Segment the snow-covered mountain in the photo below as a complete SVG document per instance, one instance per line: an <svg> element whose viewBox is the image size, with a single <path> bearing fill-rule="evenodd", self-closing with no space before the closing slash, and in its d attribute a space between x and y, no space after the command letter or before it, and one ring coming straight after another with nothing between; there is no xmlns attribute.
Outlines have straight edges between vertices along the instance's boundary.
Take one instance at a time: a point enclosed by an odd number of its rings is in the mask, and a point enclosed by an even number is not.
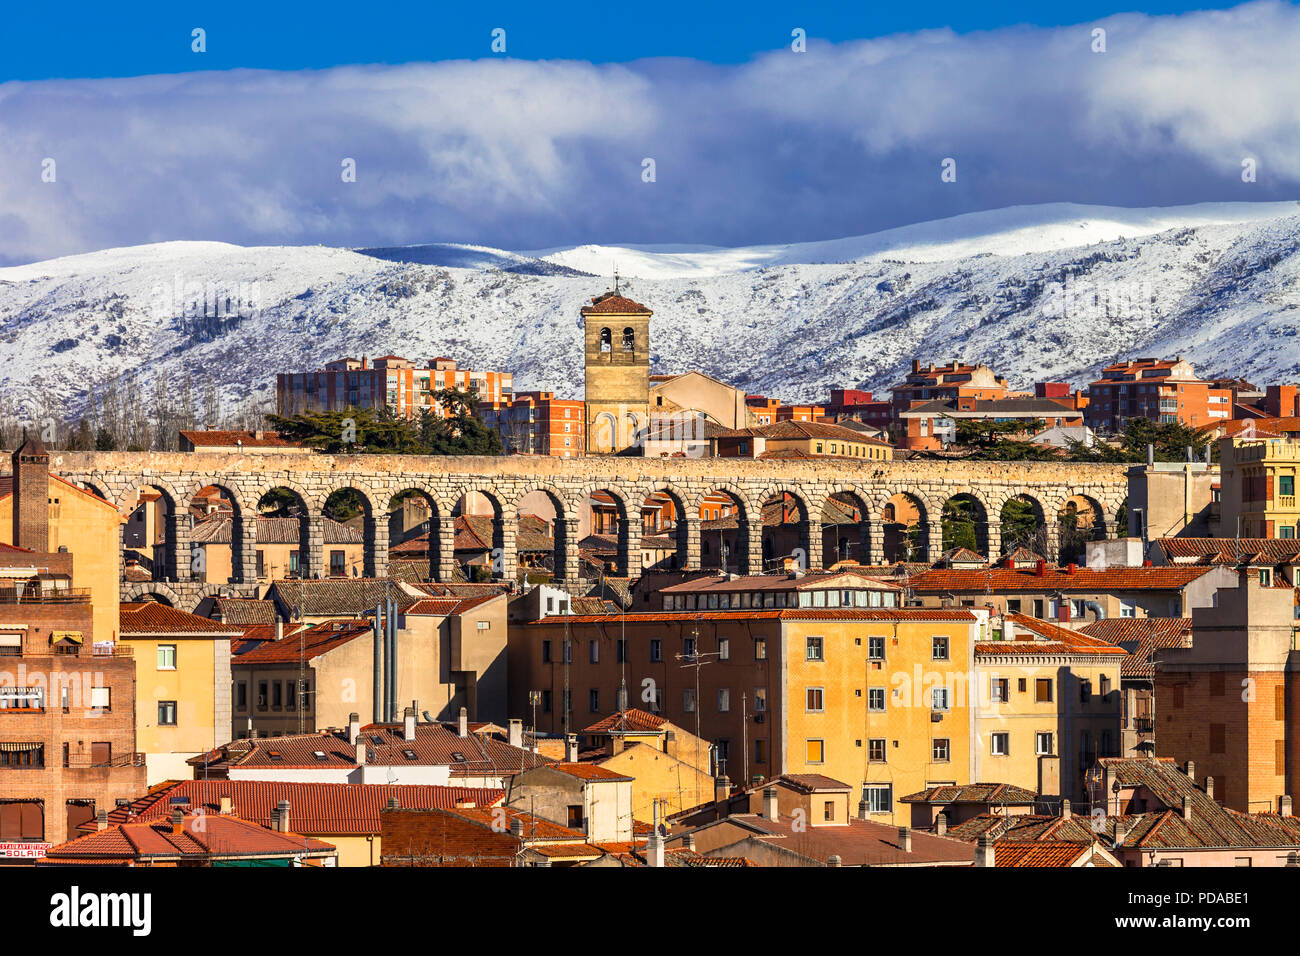
<svg viewBox="0 0 1300 956"><path fill-rule="evenodd" d="M572 397L582 395L580 305L606 288L616 265L626 294L653 308L652 365L660 373L695 368L751 390L795 401L818 398L835 385L885 390L899 379L911 359L984 361L1022 387L1042 378L1084 383L1107 361L1130 355L1183 355L1203 374L1230 373L1265 383L1300 378L1300 202L1131 209L1054 204L970 214L850 239L732 249L678 246L597 246L518 252L456 244L350 250L316 247L247 248L214 242L171 242L81 255L0 270L0 394L25 399L33 386L57 393L71 415L79 412L87 386L124 372L212 375L229 403L273 392L275 372L310 369L341 355L456 356L464 366L514 370L517 389L544 388Z"/></svg>

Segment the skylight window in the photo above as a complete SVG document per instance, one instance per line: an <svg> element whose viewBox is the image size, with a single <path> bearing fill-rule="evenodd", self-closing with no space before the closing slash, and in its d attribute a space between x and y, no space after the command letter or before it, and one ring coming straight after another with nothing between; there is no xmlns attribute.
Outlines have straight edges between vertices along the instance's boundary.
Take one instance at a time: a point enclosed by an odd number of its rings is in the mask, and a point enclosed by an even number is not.
<svg viewBox="0 0 1300 956"><path fill-rule="evenodd" d="M451 756L454 762L465 762L467 757L461 752L453 752Z"/></svg>
<svg viewBox="0 0 1300 956"><path fill-rule="evenodd" d="M283 757L280 751L276 750L270 750L268 753L269 759L273 761L281 761Z"/></svg>
<svg viewBox="0 0 1300 956"><path fill-rule="evenodd" d="M403 750L404 757L409 760L416 760L417 758L416 752L412 749L408 748Z"/></svg>
<svg viewBox="0 0 1300 956"><path fill-rule="evenodd" d="M314 758L319 761L326 761L326 755L323 751L317 750L313 752Z"/></svg>

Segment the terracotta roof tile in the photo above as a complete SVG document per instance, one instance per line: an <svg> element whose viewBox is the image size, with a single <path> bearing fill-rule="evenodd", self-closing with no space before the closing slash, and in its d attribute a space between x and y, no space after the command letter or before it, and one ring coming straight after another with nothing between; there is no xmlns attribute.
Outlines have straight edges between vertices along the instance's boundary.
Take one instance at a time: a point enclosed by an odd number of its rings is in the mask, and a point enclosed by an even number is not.
<svg viewBox="0 0 1300 956"><path fill-rule="evenodd" d="M1129 649L1129 656L1121 664L1121 676L1137 678L1154 678L1154 658L1156 651L1162 648L1191 646L1191 618L1111 618L1096 621L1079 629L1085 633Z"/></svg>
<svg viewBox="0 0 1300 956"><path fill-rule="evenodd" d="M1040 577L1033 569L1015 569L999 567L984 569L932 569L912 576L908 583L913 590L925 592L972 591L995 593L1022 591L1099 591L1180 590L1210 571L1205 567L1117 568L1100 569L1078 568L1073 574L1050 565Z"/></svg>
<svg viewBox="0 0 1300 956"><path fill-rule="evenodd" d="M151 601L136 603L121 603L119 614L119 633L124 638L159 635L179 637L232 638L244 636L242 628L232 624L223 624L217 621L177 609L161 603Z"/></svg>

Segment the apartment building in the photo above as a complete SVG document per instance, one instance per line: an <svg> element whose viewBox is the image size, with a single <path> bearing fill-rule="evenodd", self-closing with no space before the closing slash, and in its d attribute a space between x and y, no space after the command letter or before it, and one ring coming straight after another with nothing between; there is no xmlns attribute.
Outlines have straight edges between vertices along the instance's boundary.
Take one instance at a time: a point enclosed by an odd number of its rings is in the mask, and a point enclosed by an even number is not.
<svg viewBox="0 0 1300 956"><path fill-rule="evenodd" d="M982 401L1007 398L1008 393L1007 380L995 375L991 368L982 364L970 365L954 361L946 365L937 366L931 363L923 368L919 360L913 360L911 371L906 376L904 382L891 388L891 400L895 419L914 404L932 400L955 401L959 398L969 398Z"/></svg>
<svg viewBox="0 0 1300 956"><path fill-rule="evenodd" d="M449 413L434 401L432 393L443 389L460 389L484 403L509 402L513 397L513 374L508 372L459 369L454 359L443 357L432 359L425 367L397 355L386 355L373 360L344 358L329 362L319 371L276 374L277 411L282 417L312 412L335 412L350 408L387 409L397 416L412 419L427 411L434 414Z"/></svg>
<svg viewBox="0 0 1300 956"><path fill-rule="evenodd" d="M556 617L511 626L509 655L511 712L531 715L535 706L538 731L566 734L634 704L685 728L713 745L714 774L746 781L789 773L815 773L850 780L868 804L871 819L895 823L895 796L948 780L970 781L973 765L969 682L974 669L974 645L987 635L987 614L965 609L874 609L855 607L853 599L835 608L740 609Z"/></svg>
<svg viewBox="0 0 1300 956"><path fill-rule="evenodd" d="M475 412L488 427L498 432L505 452L509 454L532 454L556 457L582 457L586 451L585 401L556 399L552 391L529 391L518 393L512 400L496 402L481 402Z"/></svg>
<svg viewBox="0 0 1300 956"><path fill-rule="evenodd" d="M894 447L887 442L874 438L863 432L837 424L812 420L783 419L774 424L735 429L714 429L708 442L711 456L780 459L831 457L848 457L879 461L892 460Z"/></svg>
<svg viewBox="0 0 1300 956"><path fill-rule="evenodd" d="M1123 431L1127 419L1143 418L1160 423L1178 422L1192 428L1232 419L1232 389L1217 388L1197 377L1191 364L1178 357L1173 360L1142 358L1113 364L1102 370L1101 378L1089 384L1085 420L1090 427L1113 433Z"/></svg>
<svg viewBox="0 0 1300 956"><path fill-rule="evenodd" d="M1270 586L1244 572L1238 588L1220 590L1217 605L1193 610L1191 646L1166 648L1157 655L1155 666L1156 754L1196 767L1197 779L1204 777L1215 798L1231 809L1249 813L1278 807L1280 797L1295 798L1300 757L1300 734L1291 733L1300 710L1300 683L1295 676L1300 664L1296 649L1295 591L1290 585Z"/></svg>
<svg viewBox="0 0 1300 956"><path fill-rule="evenodd" d="M135 719L136 673L130 650L114 645L115 625L99 643L92 590L75 585L78 556L70 551L51 552L42 544L49 541L48 457L37 441L29 439L13 454L13 536L18 545L0 544L0 863L28 863L43 856L49 845L75 836L76 826L145 786L145 760L136 747Z"/></svg>
<svg viewBox="0 0 1300 956"><path fill-rule="evenodd" d="M916 403L897 414L897 436L899 447L915 450L937 450L957 440L957 421L993 423L1018 423L1028 433L1039 431L1038 422L1044 428L1079 428L1083 426L1083 413L1048 397L981 399L966 395L950 399L937 399Z"/></svg>
<svg viewBox="0 0 1300 956"><path fill-rule="evenodd" d="M1225 438L1219 442L1221 482L1220 506L1224 534L1261 538L1295 539L1300 522L1300 509L1296 494L1297 474L1300 470L1300 442L1284 438L1268 437L1259 439Z"/></svg>
<svg viewBox="0 0 1300 956"><path fill-rule="evenodd" d="M892 422L892 404L887 400L873 398L873 392L868 390L833 388L830 392L830 400L823 405L825 417L837 421L852 420L871 425L877 428L887 430Z"/></svg>

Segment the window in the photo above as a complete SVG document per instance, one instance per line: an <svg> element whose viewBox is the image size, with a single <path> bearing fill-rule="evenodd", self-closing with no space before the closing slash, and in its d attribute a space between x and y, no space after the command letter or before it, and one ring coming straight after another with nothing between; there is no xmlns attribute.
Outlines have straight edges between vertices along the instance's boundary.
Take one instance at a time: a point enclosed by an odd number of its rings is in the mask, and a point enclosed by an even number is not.
<svg viewBox="0 0 1300 956"><path fill-rule="evenodd" d="M345 552L341 550L330 550L329 571L330 576L339 577L345 575Z"/></svg>
<svg viewBox="0 0 1300 956"><path fill-rule="evenodd" d="M867 742L868 758L869 762L886 762L886 743L885 738L869 738Z"/></svg>
<svg viewBox="0 0 1300 956"><path fill-rule="evenodd" d="M766 704L766 687L757 687L755 691L754 699L755 713L765 713L767 709Z"/></svg>
<svg viewBox="0 0 1300 956"><path fill-rule="evenodd" d="M1053 702L1053 681L1049 678L1040 678L1035 680L1036 688L1036 702Z"/></svg>
<svg viewBox="0 0 1300 956"><path fill-rule="evenodd" d="M107 712L111 711L111 692L109 687L91 687L90 704L91 708L102 711Z"/></svg>
<svg viewBox="0 0 1300 956"><path fill-rule="evenodd" d="M718 638L718 656L720 660L730 660L730 643L729 638Z"/></svg>
<svg viewBox="0 0 1300 956"><path fill-rule="evenodd" d="M867 804L869 813L892 813L892 784L863 784L863 798Z"/></svg>
<svg viewBox="0 0 1300 956"><path fill-rule="evenodd" d="M44 767L44 745L36 743L6 743L0 750L0 767L9 768L26 768L39 769Z"/></svg>
<svg viewBox="0 0 1300 956"><path fill-rule="evenodd" d="M256 553L256 574L258 578L265 578L265 559L263 550L258 549Z"/></svg>
<svg viewBox="0 0 1300 956"><path fill-rule="evenodd" d="M272 698L271 703L272 709L281 709L283 705L283 682L274 680L271 684Z"/></svg>
<svg viewBox="0 0 1300 956"><path fill-rule="evenodd" d="M553 706L553 693L550 689L541 691L541 699L542 709L544 713L551 713Z"/></svg>
<svg viewBox="0 0 1300 956"><path fill-rule="evenodd" d="M932 688L932 709L936 711L947 711L949 708L949 690L946 688Z"/></svg>
<svg viewBox="0 0 1300 956"><path fill-rule="evenodd" d="M757 738L754 742L754 759L757 764L766 764L766 740Z"/></svg>
<svg viewBox="0 0 1300 956"><path fill-rule="evenodd" d="M696 708L695 688L683 688L683 709L685 713L694 713Z"/></svg>
<svg viewBox="0 0 1300 956"><path fill-rule="evenodd" d="M883 712L886 708L885 688L868 688L868 711L875 712Z"/></svg>
<svg viewBox="0 0 1300 956"><path fill-rule="evenodd" d="M260 711L266 711L268 704L268 681L258 681L257 708Z"/></svg>
<svg viewBox="0 0 1300 956"><path fill-rule="evenodd" d="M551 641L547 640L542 640L542 663L548 663L552 662L551 645Z"/></svg>
<svg viewBox="0 0 1300 956"><path fill-rule="evenodd" d="M662 639L651 639L649 643L649 658L651 662L662 662Z"/></svg>
<svg viewBox="0 0 1300 956"><path fill-rule="evenodd" d="M1212 723L1208 725L1209 733L1209 752L1213 754L1222 754L1226 752L1226 725L1221 723Z"/></svg>
<svg viewBox="0 0 1300 956"><path fill-rule="evenodd" d="M994 702L1006 702L1009 698L1009 679L1005 678L991 678L990 700Z"/></svg>
<svg viewBox="0 0 1300 956"><path fill-rule="evenodd" d="M599 690L593 687L589 692L589 711L592 713L598 713L600 709L599 702Z"/></svg>
<svg viewBox="0 0 1300 956"><path fill-rule="evenodd" d="M627 660L627 639L623 638L618 638L616 644L616 653L617 663L625 663Z"/></svg>
<svg viewBox="0 0 1300 956"><path fill-rule="evenodd" d="M581 830L583 827L583 809L582 805L567 805L567 825L570 829Z"/></svg>
<svg viewBox="0 0 1300 956"><path fill-rule="evenodd" d="M718 711L722 714L730 711L730 695L729 688L719 688L717 693L718 707Z"/></svg>
<svg viewBox="0 0 1300 956"><path fill-rule="evenodd" d="M600 331L600 350L603 352L610 352L612 348L612 336L610 328L602 328Z"/></svg>
<svg viewBox="0 0 1300 956"><path fill-rule="evenodd" d="M932 740L932 758L933 762L948 762L950 759L950 738L936 738Z"/></svg>
<svg viewBox="0 0 1300 956"><path fill-rule="evenodd" d="M238 681L235 686L235 695L236 709L242 711L246 711L248 702L247 697L248 686L246 681Z"/></svg>
<svg viewBox="0 0 1300 956"><path fill-rule="evenodd" d="M1038 732L1036 735L1036 755L1049 755L1053 754L1053 733L1049 732Z"/></svg>
<svg viewBox="0 0 1300 956"><path fill-rule="evenodd" d="M589 641L589 662L593 664L599 663L600 656L599 653L599 645L598 641L593 639Z"/></svg>
<svg viewBox="0 0 1300 956"><path fill-rule="evenodd" d="M159 726L176 726L177 722L177 701L158 701L157 710L157 722Z"/></svg>
<svg viewBox="0 0 1300 956"><path fill-rule="evenodd" d="M822 712L824 708L823 705L823 688L819 687L810 687L806 689L806 710L809 712Z"/></svg>
<svg viewBox="0 0 1300 956"><path fill-rule="evenodd" d="M633 328L628 327L623 330L622 337L622 347L623 351L630 352L634 351L635 345L635 337Z"/></svg>
<svg viewBox="0 0 1300 956"><path fill-rule="evenodd" d="M810 739L806 741L806 762L812 764L820 764L824 762L824 741L819 739Z"/></svg>
<svg viewBox="0 0 1300 956"><path fill-rule="evenodd" d="M1293 475L1279 475L1279 494L1285 496L1293 496L1295 492L1294 489L1294 483L1295 479Z"/></svg>
<svg viewBox="0 0 1300 956"><path fill-rule="evenodd" d="M949 660L949 638L946 636L934 636L932 639L932 660Z"/></svg>
<svg viewBox="0 0 1300 956"><path fill-rule="evenodd" d="M1259 575L1259 582L1262 587L1271 587L1271 569L1267 568L1260 568L1258 573Z"/></svg>
<svg viewBox="0 0 1300 956"><path fill-rule="evenodd" d="M696 642L694 638L683 638L683 657L692 661L696 658Z"/></svg>
<svg viewBox="0 0 1300 956"><path fill-rule="evenodd" d="M300 553L297 551L291 551L289 557L289 572L291 576L295 576L298 574L300 565Z"/></svg>
<svg viewBox="0 0 1300 956"><path fill-rule="evenodd" d="M824 801L823 814L824 821L834 821L835 817L835 805L834 801Z"/></svg>
<svg viewBox="0 0 1300 956"><path fill-rule="evenodd" d="M754 638L754 656L756 660L763 660L767 659L766 638Z"/></svg>
<svg viewBox="0 0 1300 956"><path fill-rule="evenodd" d="M806 639L806 660L811 661L820 661L824 660L823 651L823 637L810 637Z"/></svg>
<svg viewBox="0 0 1300 956"><path fill-rule="evenodd" d="M1091 680L1081 680L1079 684L1080 694L1080 699L1081 703L1088 703L1091 699Z"/></svg>
<svg viewBox="0 0 1300 956"><path fill-rule="evenodd" d="M160 644L157 648L157 670L176 670L177 645L173 644Z"/></svg>
<svg viewBox="0 0 1300 956"><path fill-rule="evenodd" d="M990 751L993 756L1006 756L1009 752L1009 734L1005 732L998 732L990 735Z"/></svg>
<svg viewBox="0 0 1300 956"><path fill-rule="evenodd" d="M572 641L567 639L562 641L563 661L564 664L572 664Z"/></svg>
<svg viewBox="0 0 1300 956"><path fill-rule="evenodd" d="M885 637L881 636L868 636L868 660L881 661L885 659Z"/></svg>
<svg viewBox="0 0 1300 956"><path fill-rule="evenodd" d="M1111 691L1111 680L1108 675L1102 674L1099 679L1100 694L1104 697L1108 696Z"/></svg>

